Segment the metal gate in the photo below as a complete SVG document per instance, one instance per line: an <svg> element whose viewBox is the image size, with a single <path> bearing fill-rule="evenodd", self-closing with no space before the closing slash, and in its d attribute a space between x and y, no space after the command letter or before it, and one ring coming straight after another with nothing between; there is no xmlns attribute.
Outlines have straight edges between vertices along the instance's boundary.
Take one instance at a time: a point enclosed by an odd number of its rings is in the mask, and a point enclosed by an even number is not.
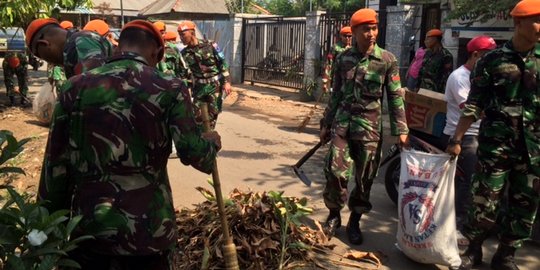
<svg viewBox="0 0 540 270"><path fill-rule="evenodd" d="M306 26L305 19L290 19L282 17L273 17L269 18L243 19L243 25L244 32L243 41L243 56L242 60L243 72L242 80L247 81L300 89L303 89L304 49L305 32Z"/></svg>
<svg viewBox="0 0 540 270"><path fill-rule="evenodd" d="M327 56L331 49L339 39L339 32L342 27L349 25L350 21L351 13L326 13L321 15L319 23L320 35L320 40L321 58L324 62Z"/></svg>
<svg viewBox="0 0 540 270"><path fill-rule="evenodd" d="M326 13L322 14L319 22L321 51L321 59L326 60L326 57L339 38L339 32L342 27L350 24L350 19L353 13ZM387 14L386 9L381 9L378 11L379 23L379 31L377 39L377 44L384 49L386 40L386 28ZM353 42L354 44L354 37Z"/></svg>

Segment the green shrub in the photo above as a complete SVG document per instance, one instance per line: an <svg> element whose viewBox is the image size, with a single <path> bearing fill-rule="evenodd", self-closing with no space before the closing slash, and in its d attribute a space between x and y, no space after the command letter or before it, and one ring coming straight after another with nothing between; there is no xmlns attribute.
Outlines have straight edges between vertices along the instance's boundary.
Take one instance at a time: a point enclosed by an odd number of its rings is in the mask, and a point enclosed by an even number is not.
<svg viewBox="0 0 540 270"><path fill-rule="evenodd" d="M43 270L53 269L59 266L81 268L76 262L67 257L67 252L74 250L79 242L92 238L91 236L82 236L72 239L71 235L83 216L69 217L70 210L61 210L51 213L39 203L26 194L20 194L5 181L0 187L0 269L26 270L30 269ZM23 146L29 139L18 141L13 137L12 133L6 130L0 130L0 179L9 179L12 174L25 174L21 168L9 165L11 159L15 158L23 151Z"/></svg>

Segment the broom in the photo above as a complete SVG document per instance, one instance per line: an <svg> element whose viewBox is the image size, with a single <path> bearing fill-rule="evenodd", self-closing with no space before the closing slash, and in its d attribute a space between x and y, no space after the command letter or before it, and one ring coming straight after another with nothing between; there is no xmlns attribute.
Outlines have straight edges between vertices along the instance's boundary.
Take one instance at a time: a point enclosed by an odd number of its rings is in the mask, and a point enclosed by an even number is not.
<svg viewBox="0 0 540 270"><path fill-rule="evenodd" d="M309 122L314 114L317 107L323 96L324 96L325 92L323 91L318 97L315 104L308 114L305 117L298 127L297 130L298 133L302 132Z"/></svg>
<svg viewBox="0 0 540 270"><path fill-rule="evenodd" d="M223 198L218 170L217 165L217 160L214 160L214 166L212 172L213 184L215 192L219 215L220 215L222 231L225 244L223 246L223 251L226 267L227 270L239 270L239 266L238 261L236 247L231 236L229 231L229 227L225 210L224 202ZM208 103L204 102L201 105L201 112L203 120L204 126L204 131L211 131L208 109Z"/></svg>

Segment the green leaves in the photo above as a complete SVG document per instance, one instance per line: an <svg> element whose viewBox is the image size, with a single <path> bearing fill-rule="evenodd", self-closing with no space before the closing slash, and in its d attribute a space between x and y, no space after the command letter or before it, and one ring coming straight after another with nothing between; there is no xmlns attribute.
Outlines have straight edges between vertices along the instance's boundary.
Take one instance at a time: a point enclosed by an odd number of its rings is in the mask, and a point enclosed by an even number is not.
<svg viewBox="0 0 540 270"><path fill-rule="evenodd" d="M495 17L501 14L508 14L511 9L520 1L518 0L500 0L496 1L488 0L452 0L451 3L451 11L446 19L449 20L453 19L466 18L471 24L476 21L483 22L487 20Z"/></svg>
<svg viewBox="0 0 540 270"><path fill-rule="evenodd" d="M26 28L26 27L31 21L37 17L51 17L54 10L63 9L71 10L77 7L91 7L93 1L89 0L18 0L16 1L0 1L0 27L6 27L13 26Z"/></svg>
<svg viewBox="0 0 540 270"><path fill-rule="evenodd" d="M79 268L77 263L67 258L67 253L76 248L79 243L92 238L91 236L81 236L71 240L71 235L81 220L81 216L77 216L69 219L70 210L61 210L51 213L38 202L32 201L29 196L20 194L12 188L6 187L9 197L4 203L0 209L0 260L8 266L8 269L30 269L43 270L54 269L60 265Z"/></svg>
<svg viewBox="0 0 540 270"><path fill-rule="evenodd" d="M31 139L27 138L20 141L17 141L11 132L7 130L0 130L0 148L1 152L0 157L0 175L10 173L19 173L24 174L24 171L21 169L16 167L3 165L9 160L14 158L20 154L24 150L23 146Z"/></svg>

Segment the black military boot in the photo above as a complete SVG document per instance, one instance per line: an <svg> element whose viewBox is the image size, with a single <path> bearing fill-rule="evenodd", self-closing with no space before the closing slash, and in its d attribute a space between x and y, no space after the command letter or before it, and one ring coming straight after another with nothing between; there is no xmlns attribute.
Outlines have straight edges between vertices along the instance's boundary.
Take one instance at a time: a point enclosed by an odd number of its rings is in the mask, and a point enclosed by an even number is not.
<svg viewBox="0 0 540 270"><path fill-rule="evenodd" d="M363 240L363 236L360 228L360 224L359 223L362 215L354 212L351 212L351 213L347 226L347 233L349 240L351 244L358 245L362 244Z"/></svg>
<svg viewBox="0 0 540 270"><path fill-rule="evenodd" d="M9 96L10 103L9 106L15 106L15 97L13 96Z"/></svg>
<svg viewBox="0 0 540 270"><path fill-rule="evenodd" d="M337 229L341 227L341 221L340 210L333 210L331 209L329 214L324 224L323 229L324 233L325 233L329 240L334 236Z"/></svg>
<svg viewBox="0 0 540 270"><path fill-rule="evenodd" d="M509 246L501 244L499 244L498 248L495 254L492 259L491 264L491 268L495 270L519 270L519 269L515 263L514 259L514 255L516 250L516 248Z"/></svg>
<svg viewBox="0 0 540 270"><path fill-rule="evenodd" d="M460 267L457 269L462 270L468 270L472 268L474 266L478 266L482 264L482 259L483 255L482 250L482 242L476 241L471 241L469 245L463 255L459 255L462 261Z"/></svg>

